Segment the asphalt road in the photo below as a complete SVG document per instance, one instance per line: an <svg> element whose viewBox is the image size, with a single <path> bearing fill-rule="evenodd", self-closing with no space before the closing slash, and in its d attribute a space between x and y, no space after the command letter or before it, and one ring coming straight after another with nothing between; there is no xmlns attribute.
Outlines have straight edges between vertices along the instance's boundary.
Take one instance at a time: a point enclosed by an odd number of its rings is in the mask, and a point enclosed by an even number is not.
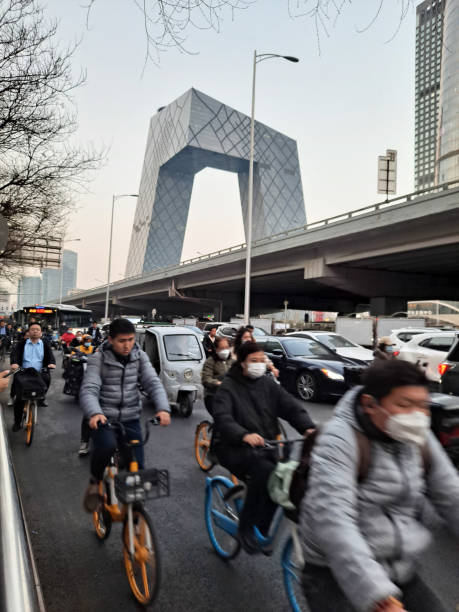
<svg viewBox="0 0 459 612"><path fill-rule="evenodd" d="M140 610L130 593L122 562L121 525L115 524L109 539L104 543L98 542L93 531L90 517L82 510L82 497L88 479L89 460L77 456L81 413L73 399L62 394L63 380L57 370L48 397L49 407L41 409L33 444L27 449L22 433L8 433L48 612L90 612L135 611ZM211 547L204 524L204 476L194 460L193 444L195 428L198 422L207 416L203 405L197 405L190 419L175 417L169 429L155 428L146 451L146 465L170 469L171 495L168 499L152 500L146 504L156 527L162 558L162 586L154 609L163 612L232 612L242 610L249 612L290 612L283 588L278 550L271 558L259 556L251 557L242 552L234 562L225 563L216 556ZM448 610L459 610L458 551L456 541L441 531L435 545L424 560L424 574L432 585L443 595ZM325 422L332 414L333 406L325 404L308 405L311 415L317 422Z"/></svg>

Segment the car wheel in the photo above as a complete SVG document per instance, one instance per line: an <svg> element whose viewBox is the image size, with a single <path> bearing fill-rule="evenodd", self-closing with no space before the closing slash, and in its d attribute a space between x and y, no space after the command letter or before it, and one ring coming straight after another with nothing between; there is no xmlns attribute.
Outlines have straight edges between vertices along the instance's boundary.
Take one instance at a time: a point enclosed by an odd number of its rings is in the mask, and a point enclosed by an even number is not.
<svg viewBox="0 0 459 612"><path fill-rule="evenodd" d="M308 372L302 372L298 377L296 383L296 390L298 395L302 400L307 401L313 401L317 399L319 394L318 383L316 377L312 373Z"/></svg>

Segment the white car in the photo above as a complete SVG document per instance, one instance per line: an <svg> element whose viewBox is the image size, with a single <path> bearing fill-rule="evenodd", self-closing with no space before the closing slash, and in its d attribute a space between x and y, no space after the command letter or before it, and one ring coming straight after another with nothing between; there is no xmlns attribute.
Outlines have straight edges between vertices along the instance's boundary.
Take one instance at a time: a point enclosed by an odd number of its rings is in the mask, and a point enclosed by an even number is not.
<svg viewBox="0 0 459 612"><path fill-rule="evenodd" d="M421 334L417 334L409 341L402 346L397 359L405 360L423 367L429 380L436 382L440 382L440 375L438 369L439 364L444 361L456 338L459 332L451 331L431 331Z"/></svg>
<svg viewBox="0 0 459 612"><path fill-rule="evenodd" d="M432 333L441 332L442 330L435 328L416 328L407 327L398 329L391 331L390 338L398 351L408 342L417 335L428 333Z"/></svg>
<svg viewBox="0 0 459 612"><path fill-rule="evenodd" d="M328 348L335 351L338 355L367 363L373 362L374 357L372 351L363 347L360 345L355 343L341 335L333 332L321 331L298 331L286 335L291 335L305 337L315 340L323 344Z"/></svg>

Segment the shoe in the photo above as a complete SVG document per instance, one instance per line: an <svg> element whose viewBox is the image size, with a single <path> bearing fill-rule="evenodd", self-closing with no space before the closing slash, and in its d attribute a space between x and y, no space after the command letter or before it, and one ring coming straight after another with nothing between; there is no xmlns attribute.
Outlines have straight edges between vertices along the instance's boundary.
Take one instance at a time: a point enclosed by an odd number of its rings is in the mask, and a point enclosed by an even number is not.
<svg viewBox="0 0 459 612"><path fill-rule="evenodd" d="M21 424L14 423L12 427L12 431L15 432L19 431L21 428Z"/></svg>
<svg viewBox="0 0 459 612"><path fill-rule="evenodd" d="M9 399L7 405L8 407L12 407L14 404L13 398L9 397L11 398Z"/></svg>
<svg viewBox="0 0 459 612"><path fill-rule="evenodd" d="M99 492L99 484L94 482L90 482L86 490L83 502L84 509L89 513L92 513L96 511L101 499Z"/></svg>
<svg viewBox="0 0 459 612"><path fill-rule="evenodd" d="M89 454L89 442L81 442L80 447L78 453L79 456L85 456Z"/></svg>

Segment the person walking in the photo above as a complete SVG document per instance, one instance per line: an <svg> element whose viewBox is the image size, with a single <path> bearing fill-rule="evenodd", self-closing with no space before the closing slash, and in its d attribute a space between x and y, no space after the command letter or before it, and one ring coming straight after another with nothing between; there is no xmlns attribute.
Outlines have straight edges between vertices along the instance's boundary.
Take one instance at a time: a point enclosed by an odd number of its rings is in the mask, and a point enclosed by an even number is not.
<svg viewBox="0 0 459 612"><path fill-rule="evenodd" d="M98 347L101 343L103 338L102 337L102 333L96 321L93 321L91 326L87 331L87 335L88 333L91 337L93 346Z"/></svg>
<svg viewBox="0 0 459 612"><path fill-rule="evenodd" d="M203 346L207 357L211 356L211 355L215 354L215 344L216 334L218 326L216 325L210 328L208 334L204 337L203 342Z"/></svg>
<svg viewBox="0 0 459 612"><path fill-rule="evenodd" d="M376 360L390 360L395 358L394 352L396 346L389 336L384 336L379 339L377 346L373 354Z"/></svg>
<svg viewBox="0 0 459 612"><path fill-rule="evenodd" d="M303 574L304 591L310 612L446 612L445 606L419 575L418 568L432 539L426 520L426 511L435 509L452 531L459 537L459 476L430 427L428 379L415 365L405 361L385 360L374 363L364 374L361 386L354 387L339 402L332 418L319 435L312 451L307 490L300 509L300 534L305 562Z"/></svg>

